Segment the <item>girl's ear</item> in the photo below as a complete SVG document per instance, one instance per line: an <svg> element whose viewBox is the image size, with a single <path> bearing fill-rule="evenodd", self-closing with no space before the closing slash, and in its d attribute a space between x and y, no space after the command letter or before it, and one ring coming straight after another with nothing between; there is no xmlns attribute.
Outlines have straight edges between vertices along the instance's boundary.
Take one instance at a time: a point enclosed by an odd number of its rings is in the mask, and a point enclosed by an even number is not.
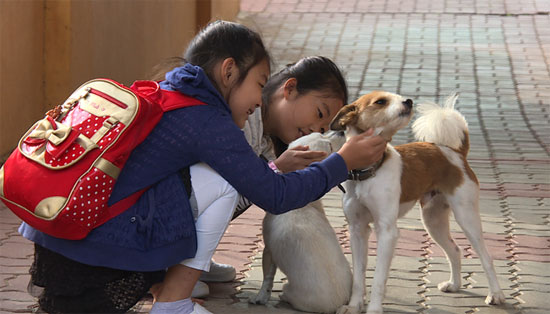
<svg viewBox="0 0 550 314"><path fill-rule="evenodd" d="M285 99L290 99L288 98L293 97L297 96L297 79L295 78L288 78L283 85L283 95Z"/></svg>
<svg viewBox="0 0 550 314"><path fill-rule="evenodd" d="M357 121L358 113L358 106L354 103L342 107L337 114L333 119L330 124L330 130L341 131L345 130L348 124L353 124Z"/></svg>
<svg viewBox="0 0 550 314"><path fill-rule="evenodd" d="M227 58L222 61L222 63L220 69L221 74L220 72L221 77L220 77L223 87L227 88L231 88L235 82L237 82L239 74L239 70L233 58Z"/></svg>

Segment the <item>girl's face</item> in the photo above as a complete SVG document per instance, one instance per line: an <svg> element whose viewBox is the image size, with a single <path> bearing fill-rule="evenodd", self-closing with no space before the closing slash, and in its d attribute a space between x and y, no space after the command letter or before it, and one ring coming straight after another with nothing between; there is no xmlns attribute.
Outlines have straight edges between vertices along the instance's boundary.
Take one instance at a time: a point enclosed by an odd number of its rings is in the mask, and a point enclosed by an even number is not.
<svg viewBox="0 0 550 314"><path fill-rule="evenodd" d="M269 134L277 137L287 144L300 137L315 132L324 132L329 130L329 124L340 109L344 104L340 98L334 97L327 97L326 94L320 91L311 91L298 96L296 89L287 90L286 84L284 87L283 97L275 98L268 108L268 112L266 124L266 130Z"/></svg>
<svg viewBox="0 0 550 314"><path fill-rule="evenodd" d="M239 128L243 128L249 116L254 112L257 107L260 107L261 102L262 88L266 84L270 71L268 60L264 60L259 63L250 69L245 78L240 84L231 88L228 94L227 101L231 110L232 118Z"/></svg>

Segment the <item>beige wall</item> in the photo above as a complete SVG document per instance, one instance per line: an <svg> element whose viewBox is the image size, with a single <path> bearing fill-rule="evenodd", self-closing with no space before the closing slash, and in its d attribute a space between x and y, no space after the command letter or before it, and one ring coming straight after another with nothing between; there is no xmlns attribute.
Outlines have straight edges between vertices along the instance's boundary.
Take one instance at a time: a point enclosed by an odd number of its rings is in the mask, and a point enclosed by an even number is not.
<svg viewBox="0 0 550 314"><path fill-rule="evenodd" d="M46 16L45 39L46 43L57 43L45 46L45 77L46 103L48 108L63 101L71 91L90 78L108 77L129 85L133 80L145 78L152 66L164 58L180 55L188 41L195 33L196 25L195 16L195 4L194 0L174 1L129 0L119 1L46 1Z"/></svg>
<svg viewBox="0 0 550 314"><path fill-rule="evenodd" d="M87 80L98 77L108 77L129 85L133 80L146 78L153 66L165 58L181 55L186 45L200 27L210 20L217 18L232 20L238 12L240 0L81 0L77 1L59 0L0 0L0 163L10 153L23 133L50 108L63 102L72 91Z"/></svg>
<svg viewBox="0 0 550 314"><path fill-rule="evenodd" d="M15 145L23 132L23 128L27 128L36 120L41 117L43 93L43 42L42 29L44 22L43 4L39 1L23 1L1 0L0 5L0 162L2 161L2 157L9 153Z"/></svg>

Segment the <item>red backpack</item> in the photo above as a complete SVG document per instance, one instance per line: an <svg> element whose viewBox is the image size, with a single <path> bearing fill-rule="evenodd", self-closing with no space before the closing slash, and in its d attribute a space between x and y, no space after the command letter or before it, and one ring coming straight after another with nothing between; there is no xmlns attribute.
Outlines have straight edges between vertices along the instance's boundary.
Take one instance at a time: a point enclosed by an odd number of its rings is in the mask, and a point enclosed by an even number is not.
<svg viewBox="0 0 550 314"><path fill-rule="evenodd" d="M161 90L158 83L153 81L137 81L129 88L115 81L106 79L96 79L83 84L63 104L48 112L45 118L35 123L21 139L17 147L0 170L0 197L9 209L29 225L51 236L75 240L84 238L91 230L119 214L133 205L145 190L136 193L110 206L107 203L118 176L133 149L145 139L166 111L204 103L175 91Z"/></svg>

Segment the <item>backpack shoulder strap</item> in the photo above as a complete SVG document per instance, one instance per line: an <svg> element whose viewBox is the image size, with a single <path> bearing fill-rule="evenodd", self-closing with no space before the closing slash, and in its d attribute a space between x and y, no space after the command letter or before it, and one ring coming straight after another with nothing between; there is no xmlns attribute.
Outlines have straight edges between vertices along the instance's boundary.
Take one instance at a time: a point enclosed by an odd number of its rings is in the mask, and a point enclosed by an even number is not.
<svg viewBox="0 0 550 314"><path fill-rule="evenodd" d="M181 108L190 106L201 105L205 105L205 103L200 101L199 100L176 91L161 90L162 99L159 103L164 112Z"/></svg>
<svg viewBox="0 0 550 314"><path fill-rule="evenodd" d="M157 82L153 81L135 81L130 88L136 93L152 102L159 104L163 111L164 112L195 105L205 105L205 103L199 100L176 91L162 90Z"/></svg>

